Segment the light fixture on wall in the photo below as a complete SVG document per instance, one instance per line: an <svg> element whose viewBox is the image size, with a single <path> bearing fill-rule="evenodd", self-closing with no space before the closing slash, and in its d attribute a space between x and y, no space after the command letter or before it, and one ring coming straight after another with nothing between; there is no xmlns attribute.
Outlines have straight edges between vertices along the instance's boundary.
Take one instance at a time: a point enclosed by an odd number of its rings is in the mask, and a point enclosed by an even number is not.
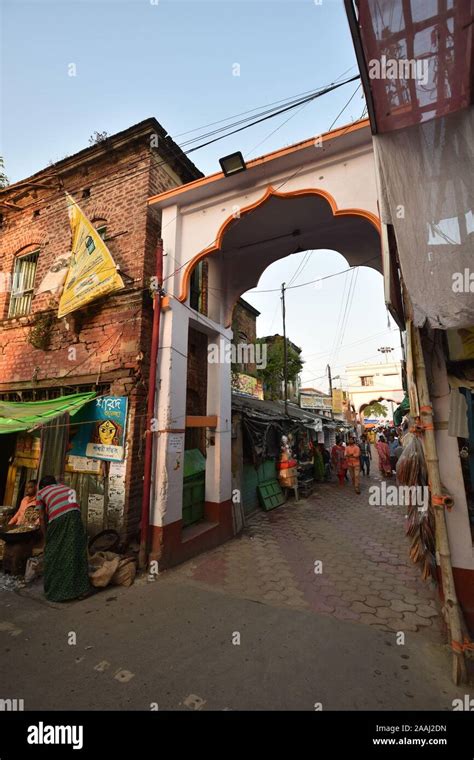
<svg viewBox="0 0 474 760"><path fill-rule="evenodd" d="M231 176L242 171L246 170L246 165L241 152L239 151L219 159L220 164L223 172L226 177Z"/></svg>

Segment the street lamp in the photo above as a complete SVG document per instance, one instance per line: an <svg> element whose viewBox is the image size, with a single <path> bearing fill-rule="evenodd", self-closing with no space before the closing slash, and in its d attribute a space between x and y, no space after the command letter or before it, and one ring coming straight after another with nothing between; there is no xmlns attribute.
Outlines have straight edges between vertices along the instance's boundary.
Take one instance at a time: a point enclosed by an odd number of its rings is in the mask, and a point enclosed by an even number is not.
<svg viewBox="0 0 474 760"><path fill-rule="evenodd" d="M246 166L242 153L240 151L230 154L218 160L225 176L228 177L245 170Z"/></svg>
<svg viewBox="0 0 474 760"><path fill-rule="evenodd" d="M386 362L388 362L388 354L395 350L393 349L395 348L385 346L377 349L380 353L385 354Z"/></svg>

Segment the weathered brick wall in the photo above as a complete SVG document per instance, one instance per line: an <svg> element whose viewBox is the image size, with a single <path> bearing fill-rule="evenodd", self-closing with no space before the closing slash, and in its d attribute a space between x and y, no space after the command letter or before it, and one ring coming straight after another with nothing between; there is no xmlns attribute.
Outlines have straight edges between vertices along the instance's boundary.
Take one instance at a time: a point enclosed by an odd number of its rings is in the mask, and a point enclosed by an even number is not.
<svg viewBox="0 0 474 760"><path fill-rule="evenodd" d="M206 335L190 327L188 342L188 361L187 384L188 395L187 400L187 414L196 415L205 415L207 402L207 372L208 368L207 351L208 340Z"/></svg>
<svg viewBox="0 0 474 760"><path fill-rule="evenodd" d="M233 338L232 342L236 345L240 342L254 344L256 340L256 316L242 305L241 303L237 302L234 307L232 320ZM255 374L256 370L256 363L246 363L238 370L250 374Z"/></svg>
<svg viewBox="0 0 474 760"><path fill-rule="evenodd" d="M57 302L48 294L34 294L30 315L14 319L7 319L10 294L5 289L0 295L0 392L24 388L111 381L111 394L129 396L128 449L124 533L135 534L139 523L142 497L144 440L152 317L152 301L148 291L149 279L155 272L156 241L160 233L160 213L146 205L148 197L178 184L177 176L161 165L162 159L151 153L148 138L143 137L118 149L107 151L92 163L79 165L66 172L61 171L62 190L56 181L55 186L18 200L19 205L31 204L23 211L6 211L0 235L0 273L13 274L16 255L40 250L35 281L36 289L56 257L71 250L71 235L64 190L72 195L90 221L107 225L106 243L116 263L125 275L126 288L60 320L55 318L48 349L39 350L28 343L28 336L38 314L49 309L57 310ZM54 175L54 167L34 177L35 183Z"/></svg>

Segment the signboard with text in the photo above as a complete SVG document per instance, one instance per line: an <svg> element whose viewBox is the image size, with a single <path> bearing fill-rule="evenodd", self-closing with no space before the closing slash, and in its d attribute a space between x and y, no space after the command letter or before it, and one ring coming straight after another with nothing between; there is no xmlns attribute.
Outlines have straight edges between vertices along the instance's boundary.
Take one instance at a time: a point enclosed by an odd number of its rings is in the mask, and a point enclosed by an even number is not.
<svg viewBox="0 0 474 760"><path fill-rule="evenodd" d="M111 461L122 461L124 457L128 401L127 397L104 396L96 399L85 405L71 420L71 428L73 432L72 447L68 452L71 457L86 457Z"/></svg>
<svg viewBox="0 0 474 760"><path fill-rule="evenodd" d="M332 410L332 402L331 398L313 394L300 393L300 407L306 409L321 409Z"/></svg>

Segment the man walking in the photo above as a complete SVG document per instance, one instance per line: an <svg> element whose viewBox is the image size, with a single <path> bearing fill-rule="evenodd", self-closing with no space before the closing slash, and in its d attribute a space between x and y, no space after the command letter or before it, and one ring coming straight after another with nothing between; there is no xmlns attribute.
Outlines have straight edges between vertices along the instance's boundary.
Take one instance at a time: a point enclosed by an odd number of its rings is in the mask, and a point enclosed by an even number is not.
<svg viewBox="0 0 474 760"><path fill-rule="evenodd" d="M361 438L360 450L361 452L361 469L364 475L370 476L370 464L372 457L371 450L371 446L369 442L366 434L364 433Z"/></svg>
<svg viewBox="0 0 474 760"><path fill-rule="evenodd" d="M349 474L356 493L360 495L360 448L355 442L354 436L350 436L348 445L345 450L345 457L347 462Z"/></svg>

